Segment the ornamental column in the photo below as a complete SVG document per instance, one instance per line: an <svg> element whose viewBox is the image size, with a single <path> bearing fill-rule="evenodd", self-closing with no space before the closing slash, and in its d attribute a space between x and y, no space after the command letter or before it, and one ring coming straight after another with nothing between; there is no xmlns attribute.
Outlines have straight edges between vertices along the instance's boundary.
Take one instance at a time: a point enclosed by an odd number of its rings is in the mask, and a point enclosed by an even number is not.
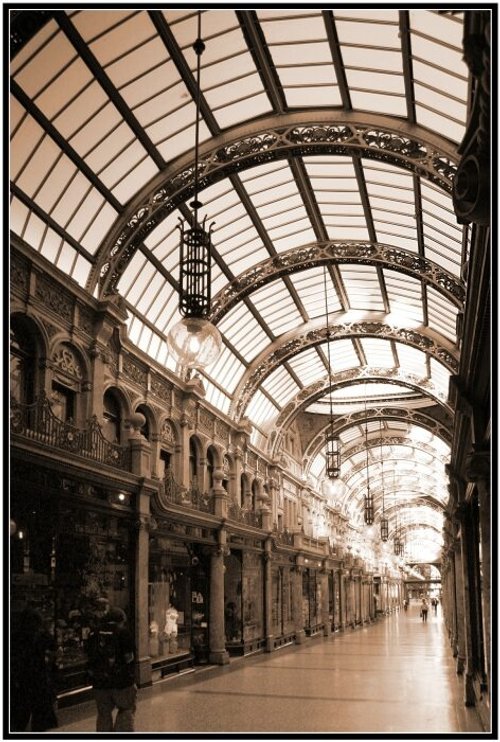
<svg viewBox="0 0 500 742"><path fill-rule="evenodd" d="M330 636L331 632L331 625L329 611L329 576L325 561L320 572L321 595L322 597L321 613L323 626L323 636Z"/></svg>
<svg viewBox="0 0 500 742"><path fill-rule="evenodd" d="M488 679L491 675L490 638L491 592L491 549L490 540L491 536L490 483L490 449L485 447L473 446L473 452L466 462L466 475L468 480L476 484L479 503L479 524L481 551L481 577L482 635L484 648L485 664L483 671Z"/></svg>
<svg viewBox="0 0 500 742"><path fill-rule="evenodd" d="M272 547L272 540L269 536L264 543L264 553L263 557L264 561L264 615L265 651L270 652L274 650L274 639L272 617L272 557L271 553Z"/></svg>
<svg viewBox="0 0 500 742"><path fill-rule="evenodd" d="M345 578L346 570L341 566L338 571L339 587L339 612L340 624L339 628L343 631L346 627L346 593Z"/></svg>
<svg viewBox="0 0 500 742"><path fill-rule="evenodd" d="M219 532L219 543L217 549L211 553L210 594L209 650L209 662L221 665L229 663L229 656L225 648L224 605L224 555L228 553L227 540L227 534L224 528L221 528Z"/></svg>
<svg viewBox="0 0 500 742"><path fill-rule="evenodd" d="M472 631L470 619L471 588L469 577L469 562L475 558L473 546L471 542L470 523L471 515L469 503L462 503L455 509L455 516L460 522L461 566L461 579L462 609L461 622L462 626L461 637L459 644L459 654L463 647L463 667L465 671L464 694L465 706L475 706L475 695L473 687L473 678L474 674L473 663Z"/></svg>
<svg viewBox="0 0 500 742"><path fill-rule="evenodd" d="M303 643L305 634L302 607L303 599L302 594L303 588L302 584L303 564L303 557L300 555L296 555L296 565L293 574L293 613L295 629L295 642L299 644Z"/></svg>

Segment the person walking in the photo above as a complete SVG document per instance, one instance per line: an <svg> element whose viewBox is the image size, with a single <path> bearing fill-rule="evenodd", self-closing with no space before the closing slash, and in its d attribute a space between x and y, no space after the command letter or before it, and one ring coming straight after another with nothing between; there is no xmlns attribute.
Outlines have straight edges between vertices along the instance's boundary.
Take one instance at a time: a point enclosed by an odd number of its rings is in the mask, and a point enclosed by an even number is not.
<svg viewBox="0 0 500 742"><path fill-rule="evenodd" d="M404 611L406 612L408 608L408 600L406 599L404 599L403 604Z"/></svg>
<svg viewBox="0 0 500 742"><path fill-rule="evenodd" d="M428 604L426 599L425 596L422 600L421 607L421 612L420 612L422 619L423 623L427 621L428 609Z"/></svg>
<svg viewBox="0 0 500 742"><path fill-rule="evenodd" d="M56 697L52 675L55 655L55 641L53 636L46 630L41 612L27 606L19 615L13 623L11 634L10 728L14 732L25 731L31 721L31 732L44 732L57 726L58 722L55 709Z"/></svg>
<svg viewBox="0 0 500 742"><path fill-rule="evenodd" d="M126 614L121 608L112 607L104 615L99 625L90 633L87 644L88 664L88 674L93 687L97 711L96 732L133 732L137 697L137 687L135 683L134 670L135 649L133 637L126 627ZM113 719L113 711L117 709L116 719Z"/></svg>

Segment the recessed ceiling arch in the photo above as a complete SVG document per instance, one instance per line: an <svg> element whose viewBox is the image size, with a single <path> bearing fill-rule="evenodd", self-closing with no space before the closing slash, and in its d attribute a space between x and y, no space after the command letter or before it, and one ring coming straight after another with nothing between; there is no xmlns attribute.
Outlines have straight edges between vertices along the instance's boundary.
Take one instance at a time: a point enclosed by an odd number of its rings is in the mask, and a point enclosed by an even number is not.
<svg viewBox="0 0 500 742"><path fill-rule="evenodd" d="M268 376L281 364L309 348L325 343L329 340L332 346L337 339L376 337L397 341L424 351L444 365L452 373L456 373L458 366L458 352L446 338L440 338L427 327L421 327L409 329L392 326L386 321L386 316L374 314L369 318L356 320L353 316L332 318L332 324L327 328L324 324L324 318L309 323L290 332L286 333L260 353L243 375L234 393L231 413L237 421L242 418L252 396L264 379Z"/></svg>
<svg viewBox="0 0 500 742"><path fill-rule="evenodd" d="M289 250L263 261L237 276L213 298L210 318L216 325L234 305L261 287L285 275L290 275L316 266L355 263L370 265L380 265L411 276L432 286L459 308L462 307L465 294L464 284L437 264L409 251L378 243L346 240L338 243L332 242L314 243Z"/></svg>
<svg viewBox="0 0 500 742"><path fill-rule="evenodd" d="M339 434L355 426L364 426L371 422L377 421L377 428L369 433L368 439L379 440L378 422L382 420L386 423L392 421L409 423L430 433L438 438L447 445L451 445L450 425L451 419L447 420L445 415L443 420L434 418L435 411L418 411L380 407L378 408L368 408L365 416L364 409L336 419L336 429ZM305 469L308 474L315 457L324 449L324 432L320 431L312 438L305 450L303 456ZM359 433L358 451L365 450L364 437ZM354 446L350 455L356 452Z"/></svg>
<svg viewBox="0 0 500 742"><path fill-rule="evenodd" d="M452 410L447 400L447 395L436 386L431 379L422 379L413 374L402 371L399 367L378 369L369 367L359 367L336 373L331 388L337 390L355 385L357 383L380 381L396 386L400 386L421 393L423 397L428 398L430 404L434 403L443 406L447 413L452 417ZM271 455L280 448L283 436L295 419L313 403L327 396L330 389L330 383L328 377L324 377L301 390L283 407L276 420L272 421L273 435L270 439L270 444L272 443ZM336 432L336 423L334 423L334 431ZM325 427L329 423L325 422Z"/></svg>
<svg viewBox="0 0 500 742"><path fill-rule="evenodd" d="M295 157L353 153L365 158L379 160L401 167L429 180L445 191L451 194L452 182L459 160L457 149L443 138L428 131L385 116L339 112L330 119L325 119L325 111L319 110L271 118L267 121L249 122L233 131L200 146L199 171L199 191L233 174L266 162ZM157 176L127 205L126 212L118 218L102 245L87 284L87 290L93 291L96 284L100 284L99 293L101 297L117 290L121 273L142 240L170 213L192 197L194 186L194 163L190 152Z"/></svg>

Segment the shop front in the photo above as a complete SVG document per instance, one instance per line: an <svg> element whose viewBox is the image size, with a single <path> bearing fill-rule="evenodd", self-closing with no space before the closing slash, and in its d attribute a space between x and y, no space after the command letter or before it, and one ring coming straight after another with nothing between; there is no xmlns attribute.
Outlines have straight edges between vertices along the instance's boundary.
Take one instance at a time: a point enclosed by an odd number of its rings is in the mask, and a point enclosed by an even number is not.
<svg viewBox="0 0 500 742"><path fill-rule="evenodd" d="M178 672L195 664L204 664L208 662L209 649L210 581L210 556L209 549L197 543L192 543L156 533L150 536L149 554L148 608L149 652L151 660L153 682L172 672Z"/></svg>
<svg viewBox="0 0 500 742"><path fill-rule="evenodd" d="M224 565L224 617L226 650L233 655L244 655L261 649L264 645L265 632L264 627L264 579L263 558L261 552L235 548L231 548L225 558Z"/></svg>
<svg viewBox="0 0 500 742"><path fill-rule="evenodd" d="M132 495L89 483L74 477L65 478L47 469L19 466L14 462L12 467L11 526L10 548L11 568L11 621L13 626L23 608L32 607L41 613L45 627L54 638L56 650L53 674L60 706L65 706L76 699L81 700L89 691L87 669L86 640L97 619L97 612L103 603L122 608L133 625L133 605L134 533L132 513Z"/></svg>
<svg viewBox="0 0 500 742"><path fill-rule="evenodd" d="M321 612L322 598L322 590L321 583L317 571L309 568L305 568L302 573L302 614L304 631L306 635L312 635L318 632L323 624Z"/></svg>

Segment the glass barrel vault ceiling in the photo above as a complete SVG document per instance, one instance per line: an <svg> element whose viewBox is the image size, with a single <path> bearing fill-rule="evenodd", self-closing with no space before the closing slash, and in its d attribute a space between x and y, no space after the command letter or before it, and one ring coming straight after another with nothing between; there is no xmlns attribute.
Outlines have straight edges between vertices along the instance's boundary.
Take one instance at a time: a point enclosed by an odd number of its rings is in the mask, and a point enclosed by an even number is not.
<svg viewBox="0 0 500 742"><path fill-rule="evenodd" d="M463 13L424 9L279 9L237 10L224 8L202 12L202 34L207 48L202 57L200 138L208 172L224 151L227 165L200 182L207 222L214 221L213 312L225 344L221 358L202 375L209 402L228 416L252 421L254 443L275 456L280 434L296 418L286 410L327 418L330 407L325 310L329 313L333 413L339 421L348 496L360 509L367 465L355 460L364 441L363 406L367 399L370 436L378 437L379 419L385 420L382 444L386 483L394 479L389 509L397 509L402 480L398 465L406 461L414 476L402 495L409 541L418 542L419 513L428 510L437 533L446 493L444 473L449 441L433 420L433 409L452 419L447 404L448 380L458 361L456 326L464 295L462 272L468 249L467 229L457 224L451 203L451 184L466 123L470 84L462 50ZM178 316L178 221L191 197L187 188L175 198L121 257L117 273L119 239L154 194L164 193L193 162L196 10L55 10L47 24L12 58L10 94L11 134L11 231L97 297L106 292L114 269L114 287L127 301L129 338L156 361L177 372L167 350L166 335ZM320 437L308 449L309 474L317 483L323 478L324 462ZM378 457L369 449L375 477Z"/></svg>

